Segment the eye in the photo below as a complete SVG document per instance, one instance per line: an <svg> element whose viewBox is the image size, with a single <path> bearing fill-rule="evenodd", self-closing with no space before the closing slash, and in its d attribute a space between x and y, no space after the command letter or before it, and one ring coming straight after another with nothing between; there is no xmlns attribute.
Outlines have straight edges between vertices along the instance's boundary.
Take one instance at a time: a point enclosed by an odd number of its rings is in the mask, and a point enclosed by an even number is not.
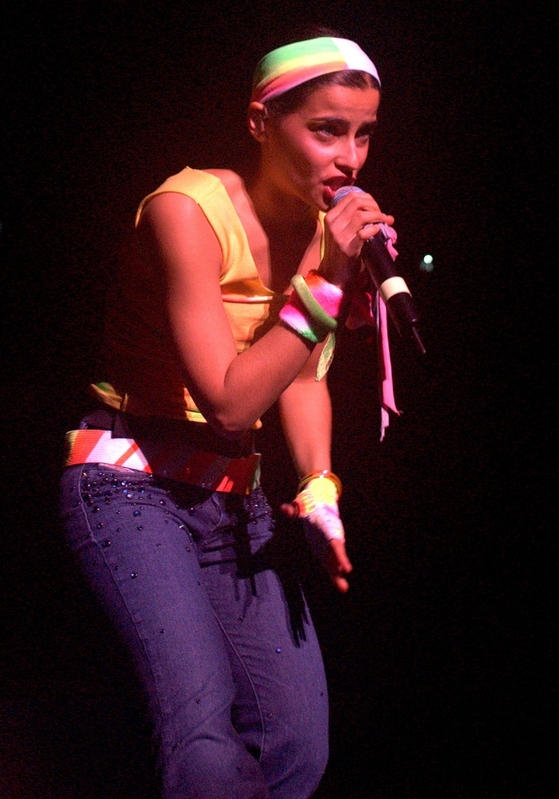
<svg viewBox="0 0 559 799"><path fill-rule="evenodd" d="M366 133L368 134L357 134L355 140L357 145L361 147L366 146L369 144L371 137L371 133Z"/></svg>
<svg viewBox="0 0 559 799"><path fill-rule="evenodd" d="M326 140L336 136L340 135L336 125L331 122L323 121L325 122L316 123L310 126L311 131L315 133L319 138Z"/></svg>
<svg viewBox="0 0 559 799"><path fill-rule="evenodd" d="M359 130L356 135L356 139L364 143L370 141L376 129L376 123L371 123L373 124L368 124Z"/></svg>

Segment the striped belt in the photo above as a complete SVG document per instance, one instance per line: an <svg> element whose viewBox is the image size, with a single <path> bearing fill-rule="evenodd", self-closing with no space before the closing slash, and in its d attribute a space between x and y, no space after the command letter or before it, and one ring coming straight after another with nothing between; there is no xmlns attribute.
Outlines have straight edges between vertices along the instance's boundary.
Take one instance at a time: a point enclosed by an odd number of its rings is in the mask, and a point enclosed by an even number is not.
<svg viewBox="0 0 559 799"><path fill-rule="evenodd" d="M64 467L89 463L100 463L127 468L191 484L214 491L248 494L260 484L260 454L254 453L242 458L230 458L215 453L202 451L190 445L125 438L113 438L110 430L83 429L66 432Z"/></svg>

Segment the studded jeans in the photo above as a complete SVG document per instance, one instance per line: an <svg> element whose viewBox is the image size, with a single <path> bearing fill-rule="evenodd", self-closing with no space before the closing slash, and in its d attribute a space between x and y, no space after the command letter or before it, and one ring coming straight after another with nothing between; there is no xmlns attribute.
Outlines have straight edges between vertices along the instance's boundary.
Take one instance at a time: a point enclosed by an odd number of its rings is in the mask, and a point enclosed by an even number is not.
<svg viewBox="0 0 559 799"><path fill-rule="evenodd" d="M62 510L66 536L92 589L132 655L149 701L163 799L308 799L318 785L327 760L327 697L322 658L308 611L300 595L296 604L270 565L268 555L274 529L269 507L260 488L247 497L208 491L118 467L87 464L66 469L62 481Z"/></svg>

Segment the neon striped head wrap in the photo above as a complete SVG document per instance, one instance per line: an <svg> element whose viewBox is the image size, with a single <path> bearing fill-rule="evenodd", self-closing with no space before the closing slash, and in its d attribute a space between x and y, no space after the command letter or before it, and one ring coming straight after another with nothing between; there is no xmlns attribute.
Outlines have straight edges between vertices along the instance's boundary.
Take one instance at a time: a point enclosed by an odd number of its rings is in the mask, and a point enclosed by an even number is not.
<svg viewBox="0 0 559 799"><path fill-rule="evenodd" d="M255 70L251 100L261 102L272 99L309 80L330 73L345 70L360 70L373 76L381 84L375 65L359 46L351 40L331 37L319 37L286 45L272 51L262 58Z"/></svg>

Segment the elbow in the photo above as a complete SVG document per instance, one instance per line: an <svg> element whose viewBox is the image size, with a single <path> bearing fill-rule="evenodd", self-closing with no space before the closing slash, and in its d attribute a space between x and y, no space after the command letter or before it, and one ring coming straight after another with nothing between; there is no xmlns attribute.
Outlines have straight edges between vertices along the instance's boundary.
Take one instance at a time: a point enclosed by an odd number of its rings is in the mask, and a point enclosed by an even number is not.
<svg viewBox="0 0 559 799"><path fill-rule="evenodd" d="M242 438L248 432L253 429L258 419L250 417L237 408L237 412L225 412L215 413L206 419L216 434L229 440L234 440Z"/></svg>
<svg viewBox="0 0 559 799"><path fill-rule="evenodd" d="M241 438L256 427L260 426L259 422L261 414L267 409L261 404L252 402L243 397L244 392L229 396L223 391L225 395L209 401L206 396L194 396L194 392L191 392L197 406L209 425L218 436L228 439L237 439Z"/></svg>

